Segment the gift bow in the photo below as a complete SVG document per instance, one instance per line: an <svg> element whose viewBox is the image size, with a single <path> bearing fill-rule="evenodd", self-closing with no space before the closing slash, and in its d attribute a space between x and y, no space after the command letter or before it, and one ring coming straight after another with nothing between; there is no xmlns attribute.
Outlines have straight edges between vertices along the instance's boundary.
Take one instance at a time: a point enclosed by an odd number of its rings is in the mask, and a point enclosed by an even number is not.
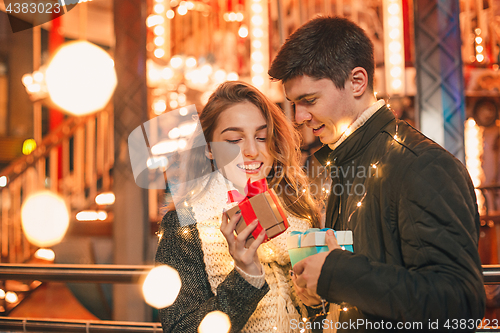
<svg viewBox="0 0 500 333"><path fill-rule="evenodd" d="M302 247L301 246L301 243L302 237L310 233L321 232L325 232L328 230L332 230L329 228L321 228L323 229L315 228L310 228L304 232L296 231L291 231L290 236L292 236L299 235L298 240L298 248Z"/></svg>
<svg viewBox="0 0 500 333"><path fill-rule="evenodd" d="M245 188L246 197L235 190L228 191L228 203L238 202L242 215L244 220L247 225L251 223L257 218L255 213L248 199L249 199L257 195L268 191L267 180L264 178L253 182L249 178ZM286 218L286 214L280 206L278 199L274 193L270 193L271 198L274 202L284 222L286 228L288 228L288 223ZM252 235L256 240L259 235L263 229L259 221L259 223L252 233ZM268 239L268 237L266 233L264 240L265 243Z"/></svg>
<svg viewBox="0 0 500 333"><path fill-rule="evenodd" d="M248 198L254 197L255 195L266 192L268 190L267 183L266 179L264 178L253 182L249 178L248 180L245 189L246 196L241 194L236 190L232 190L228 192L228 203L239 202L239 203Z"/></svg>

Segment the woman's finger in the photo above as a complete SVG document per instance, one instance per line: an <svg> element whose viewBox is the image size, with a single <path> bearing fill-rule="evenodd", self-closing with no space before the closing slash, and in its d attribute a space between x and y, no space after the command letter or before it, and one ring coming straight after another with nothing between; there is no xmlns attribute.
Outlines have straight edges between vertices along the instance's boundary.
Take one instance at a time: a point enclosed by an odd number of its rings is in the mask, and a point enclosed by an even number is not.
<svg viewBox="0 0 500 333"><path fill-rule="evenodd" d="M222 215L222 218L220 228L221 231L226 229L227 228L228 220L227 214L225 210L224 211Z"/></svg>
<svg viewBox="0 0 500 333"><path fill-rule="evenodd" d="M237 239L243 241L243 243L245 243L247 239L257 226L258 225L258 221L257 219L255 220L244 228L238 235Z"/></svg>
<svg viewBox="0 0 500 333"><path fill-rule="evenodd" d="M265 235L266 235L265 230L262 230L257 238L250 246L247 250L251 253L256 253L257 249L262 243L264 241Z"/></svg>
<svg viewBox="0 0 500 333"><path fill-rule="evenodd" d="M233 215L231 219L228 221L227 213L224 213L220 229L226 238L226 239L231 238L233 238L232 235L234 235L234 230L237 223L240 219L241 217L241 213L237 213Z"/></svg>

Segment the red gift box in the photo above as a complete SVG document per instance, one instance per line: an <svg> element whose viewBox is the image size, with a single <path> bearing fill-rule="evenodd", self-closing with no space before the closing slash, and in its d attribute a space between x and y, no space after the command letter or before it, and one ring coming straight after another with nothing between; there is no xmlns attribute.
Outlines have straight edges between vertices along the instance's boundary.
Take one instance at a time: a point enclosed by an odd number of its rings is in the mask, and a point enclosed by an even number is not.
<svg viewBox="0 0 500 333"><path fill-rule="evenodd" d="M282 233L288 228L288 223L285 212L274 190L267 187L266 179L262 179L254 182L248 181L245 188L246 196L241 195L238 191L233 190L228 192L228 202L238 202L238 206L232 208L226 212L229 218L239 211L241 211L242 217L234 229L238 235L246 226L250 224L257 218L259 223L252 233L247 239L245 246L249 247L258 236L263 229L266 233L264 243Z"/></svg>

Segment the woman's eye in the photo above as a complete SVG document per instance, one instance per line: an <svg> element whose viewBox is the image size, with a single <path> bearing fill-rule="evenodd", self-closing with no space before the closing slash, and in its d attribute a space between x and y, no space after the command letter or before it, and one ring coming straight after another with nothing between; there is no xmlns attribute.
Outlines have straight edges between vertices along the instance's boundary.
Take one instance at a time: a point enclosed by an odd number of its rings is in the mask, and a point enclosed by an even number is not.
<svg viewBox="0 0 500 333"><path fill-rule="evenodd" d="M256 139L262 142L265 142L266 141L266 137L257 137Z"/></svg>
<svg viewBox="0 0 500 333"><path fill-rule="evenodd" d="M226 140L226 142L236 144L234 143L238 143L240 140L241 139L238 139L234 140Z"/></svg>

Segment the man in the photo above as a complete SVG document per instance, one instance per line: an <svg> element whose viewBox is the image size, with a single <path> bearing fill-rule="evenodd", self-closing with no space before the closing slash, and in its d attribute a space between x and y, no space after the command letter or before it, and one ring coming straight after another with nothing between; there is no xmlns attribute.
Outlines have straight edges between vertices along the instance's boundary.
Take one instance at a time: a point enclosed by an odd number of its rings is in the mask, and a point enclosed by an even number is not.
<svg viewBox="0 0 500 333"><path fill-rule="evenodd" d="M339 304L344 302L337 328L359 331L370 330L474 330L484 314L485 299L481 265L477 249L479 230L479 217L473 185L465 167L449 153L406 123L395 119L383 100L377 101L373 92L374 61L372 43L360 27L344 18L320 17L308 22L291 35L282 47L271 65L269 76L283 82L286 96L294 105L296 122L310 127L325 146L316 153L317 159L331 170L332 184L325 224L337 230L353 230L354 253L340 249L332 233L326 237L331 251L308 257L294 266L294 277L299 294L305 302L320 298Z"/></svg>

